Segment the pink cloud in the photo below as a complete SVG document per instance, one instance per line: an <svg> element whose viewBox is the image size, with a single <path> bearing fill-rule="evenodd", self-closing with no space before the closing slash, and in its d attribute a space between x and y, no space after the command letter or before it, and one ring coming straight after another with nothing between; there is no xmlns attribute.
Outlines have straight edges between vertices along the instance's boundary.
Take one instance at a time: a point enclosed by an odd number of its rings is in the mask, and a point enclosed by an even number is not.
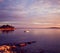
<svg viewBox="0 0 60 53"><path fill-rule="evenodd" d="M0 0L0 2L3 2L5 0Z"/></svg>

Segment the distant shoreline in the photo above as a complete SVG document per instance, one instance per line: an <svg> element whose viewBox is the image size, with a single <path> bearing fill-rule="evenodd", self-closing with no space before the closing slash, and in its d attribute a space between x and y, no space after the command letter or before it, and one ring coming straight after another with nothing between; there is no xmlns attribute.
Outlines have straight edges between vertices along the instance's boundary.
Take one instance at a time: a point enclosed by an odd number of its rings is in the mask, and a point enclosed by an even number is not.
<svg viewBox="0 0 60 53"><path fill-rule="evenodd" d="M14 28L17 29L60 29L60 28Z"/></svg>

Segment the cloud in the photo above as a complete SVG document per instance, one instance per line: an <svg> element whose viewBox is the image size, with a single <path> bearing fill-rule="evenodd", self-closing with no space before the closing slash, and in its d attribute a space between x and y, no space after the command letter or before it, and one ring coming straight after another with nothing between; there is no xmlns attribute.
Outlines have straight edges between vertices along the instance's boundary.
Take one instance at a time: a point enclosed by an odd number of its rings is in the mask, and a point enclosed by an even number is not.
<svg viewBox="0 0 60 53"><path fill-rule="evenodd" d="M35 14L35 15L40 15L40 14L43 14L44 15L44 14L49 14L49 13L52 14L52 13L60 13L60 5L55 6L52 4L52 0L51 1L50 0L31 0L30 2L31 2L29 5L27 6L29 0L22 0L22 1L20 1L21 3L15 4L15 2L14 3L12 2L13 4L12 5L11 4L9 6L5 7L5 10L9 10L9 11L12 11L12 13L14 13L14 14L18 14L18 15L20 14L20 15L26 15L27 16L27 15L34 15ZM56 3L56 0L55 1L53 0L55 4ZM16 0L19 1L19 0ZM34 1L32 2L32 1ZM14 4L14 5L13 4ZM19 11L19 12L18 12Z"/></svg>
<svg viewBox="0 0 60 53"><path fill-rule="evenodd" d="M3 2L5 0L0 0L0 2Z"/></svg>
<svg viewBox="0 0 60 53"><path fill-rule="evenodd" d="M40 1L39 3L38 1L30 6L31 11L33 11L39 14L44 14L49 13L47 14L51 13L49 14L56 13L60 13L60 6L58 5L55 6L51 4L51 0L49 3L49 1L45 1L44 3L44 0L42 0L42 2Z"/></svg>
<svg viewBox="0 0 60 53"><path fill-rule="evenodd" d="M60 20L59 16L60 17L59 13L60 15L60 6L59 2L58 4L59 0L10 0L12 1L9 0L8 4L6 1L5 5L4 5L5 4L1 5L0 9L1 7L0 11L0 19L1 17L0 21L3 20L4 21L5 19L5 21L9 20L7 21L11 20L9 21L13 20L13 24L15 21L19 21L22 23L22 22L26 23L24 22L28 23L27 22L31 23L35 22L39 23L40 22L53 22L54 21L55 22L57 20ZM3 9L2 7L2 5L4 7ZM2 1L4 0L0 0ZM16 1L17 1L17 2L16 3ZM55 19L56 20L54 20L54 19ZM42 20L44 21L41 21ZM50 21L51 20L53 21ZM59 21L57 21L57 22L58 22ZM17 23L18 23L19 22L17 22Z"/></svg>

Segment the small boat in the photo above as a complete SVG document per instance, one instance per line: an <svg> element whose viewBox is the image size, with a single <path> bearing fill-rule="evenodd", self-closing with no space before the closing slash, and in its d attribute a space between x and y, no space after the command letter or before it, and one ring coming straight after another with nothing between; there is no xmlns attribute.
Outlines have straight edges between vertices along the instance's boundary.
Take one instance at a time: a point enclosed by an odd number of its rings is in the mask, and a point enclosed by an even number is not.
<svg viewBox="0 0 60 53"><path fill-rule="evenodd" d="M26 32L27 32L27 33L31 31L27 30L23 31Z"/></svg>

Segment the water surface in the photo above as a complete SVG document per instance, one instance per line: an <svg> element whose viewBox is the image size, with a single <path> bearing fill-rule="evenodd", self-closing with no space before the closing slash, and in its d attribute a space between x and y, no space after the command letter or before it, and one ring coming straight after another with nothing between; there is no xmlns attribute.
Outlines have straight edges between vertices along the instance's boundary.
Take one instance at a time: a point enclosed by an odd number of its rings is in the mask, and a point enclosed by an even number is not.
<svg viewBox="0 0 60 53"><path fill-rule="evenodd" d="M60 53L60 29L16 29L15 31L5 32L1 32L0 30L0 44L5 43L16 43L25 42L32 41L36 41L36 43L29 45L28 45L22 49L27 51L24 52L29 53L27 52L32 53L42 53L40 51L43 50L44 52L43 53ZM28 32L24 32L25 30L29 30L31 32L26 33Z"/></svg>

